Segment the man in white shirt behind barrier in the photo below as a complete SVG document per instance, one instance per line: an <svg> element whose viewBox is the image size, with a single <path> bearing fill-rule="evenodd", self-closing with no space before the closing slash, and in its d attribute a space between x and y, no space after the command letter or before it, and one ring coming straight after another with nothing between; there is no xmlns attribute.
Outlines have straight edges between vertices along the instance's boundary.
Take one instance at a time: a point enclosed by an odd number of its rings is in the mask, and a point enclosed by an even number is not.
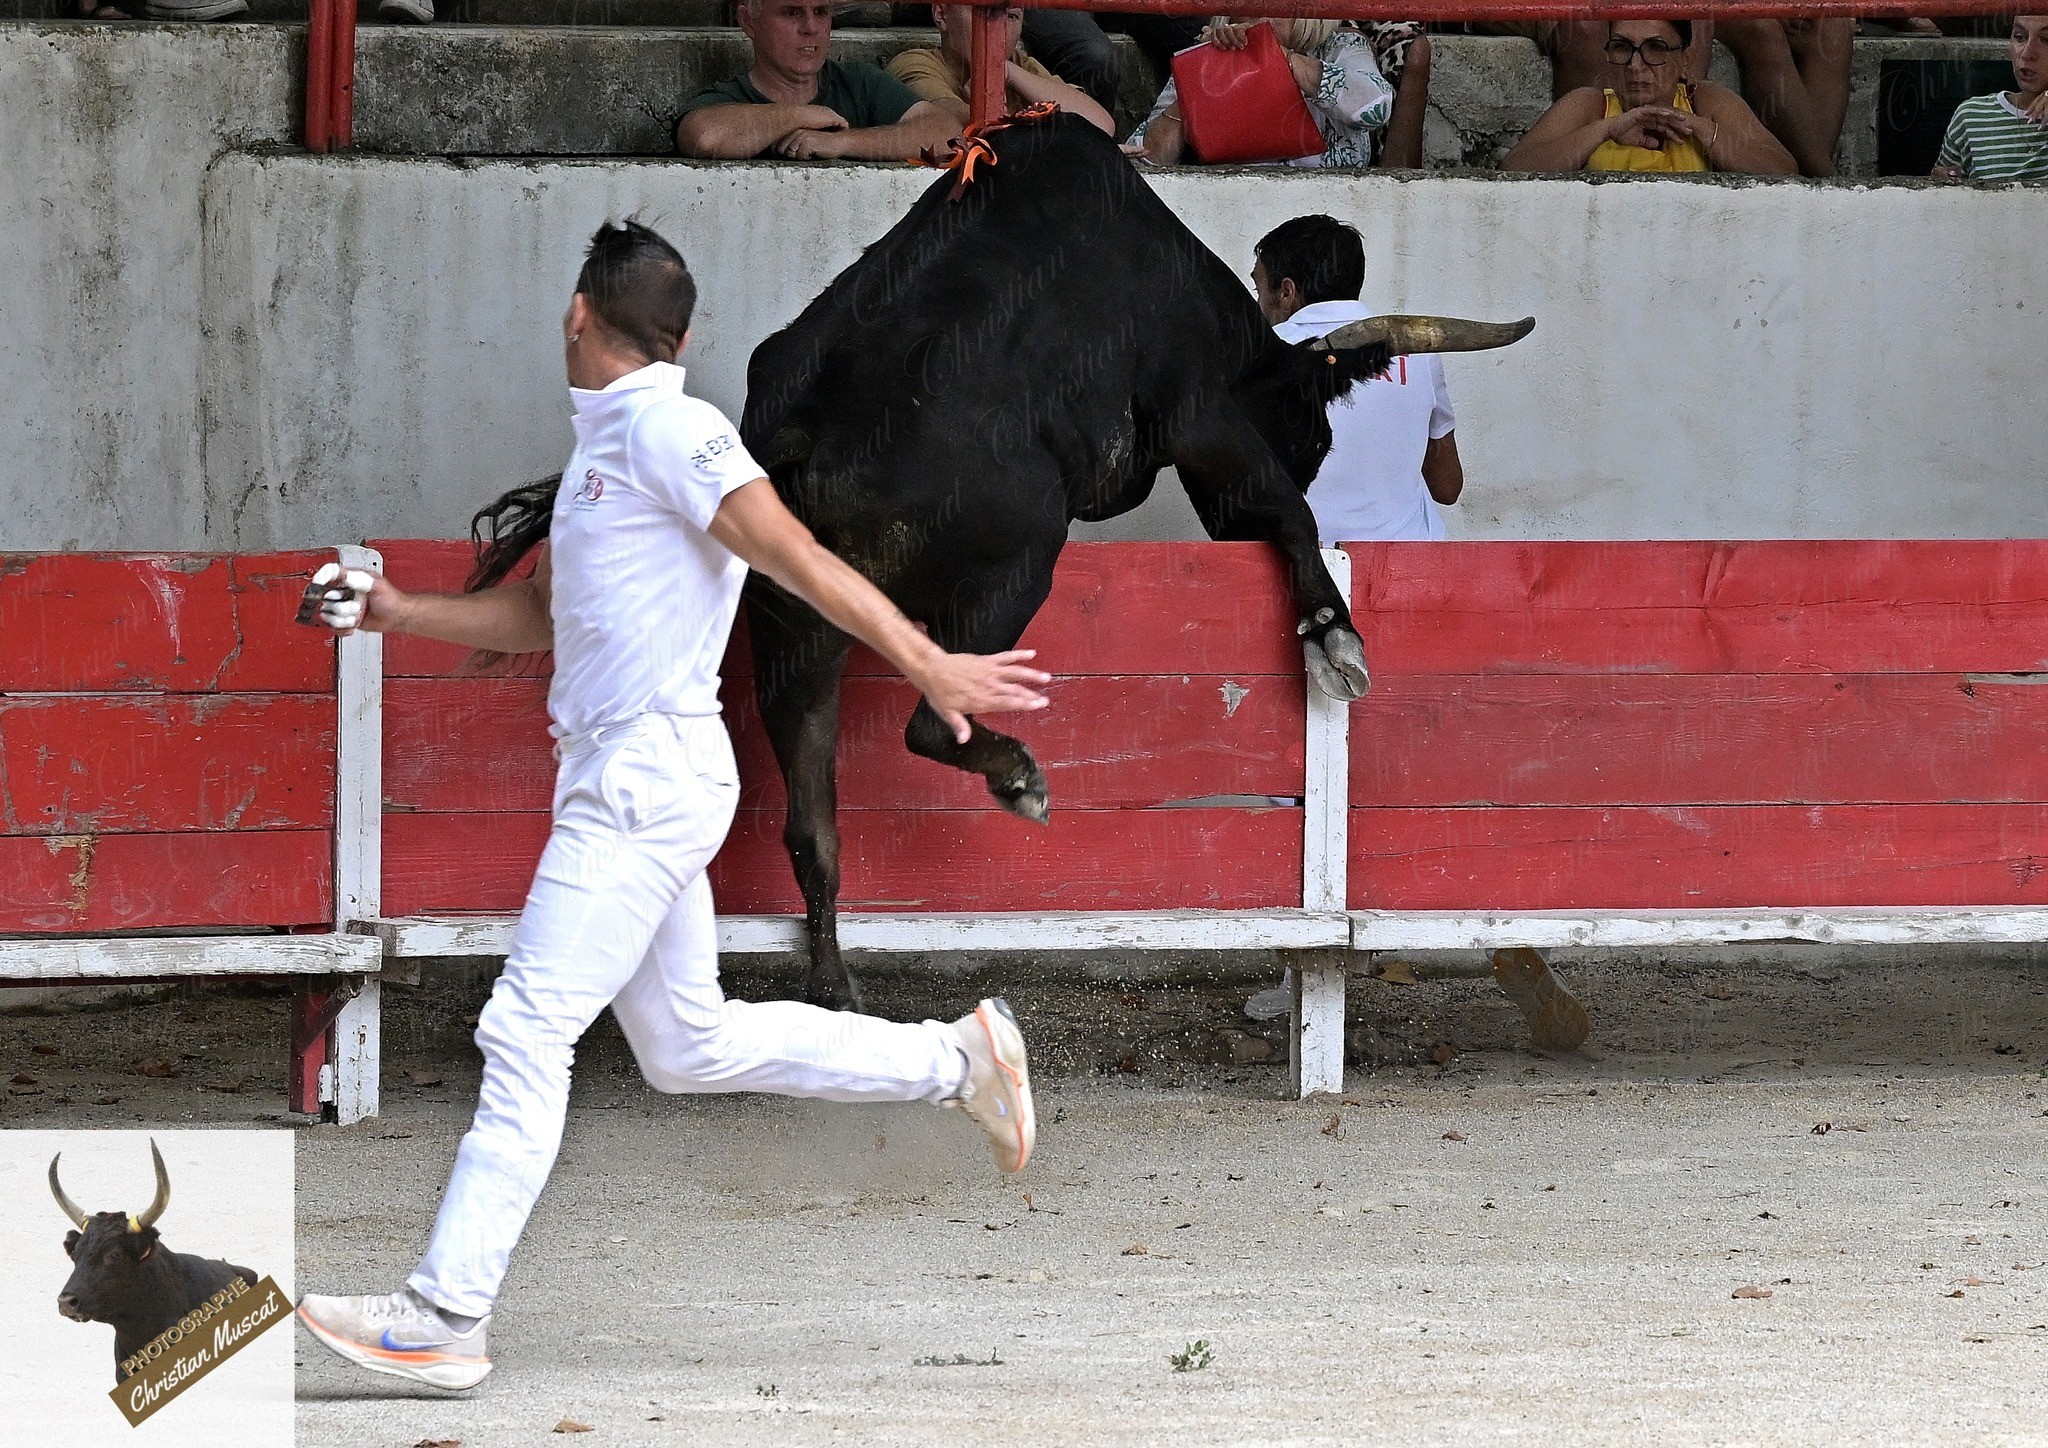
<svg viewBox="0 0 2048 1448"><path fill-rule="evenodd" d="M1432 353L1394 358L1384 378L1361 382L1327 408L1333 444L1307 494L1323 546L1362 541L1442 541L1446 532L1440 507L1457 503L1464 483L1441 358ZM1325 215L1308 215L1285 222L1257 242L1252 278L1261 310L1283 340L1299 345L1372 314L1358 299L1366 279L1363 246L1355 228Z"/></svg>
<svg viewBox="0 0 2048 1448"><path fill-rule="evenodd" d="M1428 354L1394 358L1385 377L1359 383L1327 408L1333 445L1306 494L1324 547L1346 542L1444 540L1446 533L1441 507L1456 504L1464 488L1454 417L1439 356ZM1325 215L1307 215L1285 222L1257 242L1252 279L1262 313L1284 340L1299 345L1371 314L1358 300L1365 278L1363 247L1356 229ZM1537 1049L1569 1052L1583 1043L1590 1031L1589 1015L1533 948L1515 947L1493 952L1494 977L1528 1019ZM1292 1009L1292 978L1252 995L1244 1010L1254 1020L1275 1020Z"/></svg>
<svg viewBox="0 0 2048 1448"><path fill-rule="evenodd" d="M476 1116L461 1145L426 1254L399 1292L369 1297L306 1296L298 1315L323 1343L356 1365L446 1389L471 1389L491 1370L484 1335L512 1251L552 1167L563 1134L575 1042L609 1004L650 1084L666 1092L755 1091L847 1101L924 1101L960 1107L989 1137L1002 1172L1022 1169L1036 1130L1024 1043L1006 1004L988 999L956 1023L898 1023L796 1003L727 1001L719 985L713 905L705 870L728 832L739 791L732 748L718 710L718 672L750 565L901 669L964 741L972 713L1042 708L1048 675L1028 666L1030 650L984 656L947 654L789 513L725 416L681 389L695 287L681 256L654 232L632 221L598 230L563 325L576 446L558 489L520 489L479 516L496 538L476 581L497 582L530 547L543 548L531 576L456 596L404 594L383 578L329 566L316 575L306 610L334 629L408 632L507 655L554 650L549 708L560 761L551 832L501 975L476 1029L485 1064Z"/></svg>

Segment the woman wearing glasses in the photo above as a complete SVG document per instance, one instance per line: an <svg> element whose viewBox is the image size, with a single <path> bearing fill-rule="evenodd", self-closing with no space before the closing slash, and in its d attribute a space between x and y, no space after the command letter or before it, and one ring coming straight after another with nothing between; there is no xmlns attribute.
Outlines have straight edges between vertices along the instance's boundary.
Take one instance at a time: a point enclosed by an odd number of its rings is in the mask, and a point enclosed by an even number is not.
<svg viewBox="0 0 2048 1448"><path fill-rule="evenodd" d="M1605 52L1611 82L1607 87L1574 89L1554 104L1501 163L1503 169L1538 171L1730 172L1773 175L1797 175L1798 164L1737 93L1709 82L1689 82L1683 76L1682 58L1692 39L1690 21L1619 21L1609 24Z"/></svg>

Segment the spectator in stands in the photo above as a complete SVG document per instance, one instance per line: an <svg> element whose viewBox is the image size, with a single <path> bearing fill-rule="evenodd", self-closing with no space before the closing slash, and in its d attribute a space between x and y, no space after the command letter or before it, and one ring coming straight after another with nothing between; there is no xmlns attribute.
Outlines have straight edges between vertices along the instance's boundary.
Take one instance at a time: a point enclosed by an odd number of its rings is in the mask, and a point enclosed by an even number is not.
<svg viewBox="0 0 2048 1448"><path fill-rule="evenodd" d="M2048 180L2048 15L2015 15L2009 39L2017 89L1972 98L1961 103L1952 117L1934 171L1934 178L1994 181Z"/></svg>
<svg viewBox="0 0 2048 1448"><path fill-rule="evenodd" d="M1172 53L1198 43L1203 22L1197 17L1156 15L1096 13L1072 10L1027 9L1023 22L1023 42L1051 72L1066 77L1091 95L1105 110L1114 112L1119 86L1111 30L1130 36L1158 74L1168 74Z"/></svg>
<svg viewBox="0 0 2048 1448"><path fill-rule="evenodd" d="M1402 22L1379 23L1364 30L1332 20L1232 18L1210 25L1202 37L1226 49L1243 49L1252 25L1271 23L1326 145L1323 153L1291 162L1300 167L1420 166L1422 127L1428 80L1428 43L1419 25ZM1177 87L1169 80L1146 121L1133 132L1124 149L1137 160L1164 166L1187 160Z"/></svg>
<svg viewBox="0 0 2048 1448"><path fill-rule="evenodd" d="M674 132L677 150L688 157L738 159L773 154L787 158L902 159L958 136L967 119L967 107L953 100L922 101L903 84L874 65L828 59L832 8L831 0L740 0L736 14L754 52L747 74L708 88L686 101Z"/></svg>
<svg viewBox="0 0 2048 1448"><path fill-rule="evenodd" d="M1447 536L1441 509L1459 501L1464 479L1455 437L1455 421L1440 358L1431 354L1394 359L1385 377L1356 384L1348 395L1327 406L1332 445L1306 495L1323 545L1362 541L1440 541ZM1282 339L1299 345L1372 314L1360 300L1366 273L1362 242L1355 228L1326 215L1304 215L1286 221L1257 241L1251 277L1261 312ZM1291 1010L1292 980L1252 994L1243 1009L1254 1020L1274 1020Z"/></svg>
<svg viewBox="0 0 2048 1448"><path fill-rule="evenodd" d="M941 43L938 48L919 48L900 53L888 63L887 72L908 87L920 100L950 100L968 104L972 8L964 4L939 4L931 7ZM1007 91L1009 108L1014 111L1048 101L1083 118L1113 136L1116 126L1109 112L1086 92L1056 76L1029 56L1017 42L1025 11L1013 6L1000 13L999 21L1007 30Z"/></svg>
<svg viewBox="0 0 2048 1448"><path fill-rule="evenodd" d="M1611 21L1605 49L1609 86L1574 89L1555 103L1501 162L1503 169L1537 171L1729 172L1792 175L1799 169L1792 155L1762 124L1741 97L1711 82L1685 79L1683 57L1694 39L1689 21Z"/></svg>
<svg viewBox="0 0 2048 1448"><path fill-rule="evenodd" d="M1855 20L1798 18L1702 21L1692 24L1682 63L1683 78L1692 85L1707 81L1714 41L1727 45L1740 66L1743 100L1792 154L1803 174L1824 177L1834 173L1834 155L1847 111ZM1608 23L1594 21L1503 25L1491 28L1529 36L1551 57L1554 100L1577 90L1605 86Z"/></svg>

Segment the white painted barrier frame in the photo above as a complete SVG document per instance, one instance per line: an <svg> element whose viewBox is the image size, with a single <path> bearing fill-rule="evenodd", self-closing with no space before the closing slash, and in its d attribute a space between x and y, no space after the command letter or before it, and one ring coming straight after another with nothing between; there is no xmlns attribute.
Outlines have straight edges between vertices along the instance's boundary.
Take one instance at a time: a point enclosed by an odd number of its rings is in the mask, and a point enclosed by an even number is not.
<svg viewBox="0 0 2048 1448"><path fill-rule="evenodd" d="M1349 960L1351 928L1345 910L1348 785L1348 706L1307 687L1304 764L1302 897L1300 906L1220 911L945 913L841 913L838 933L844 953L916 952L1257 950L1282 952L1307 988L1297 999L1292 1022L1291 1078L1299 1095L1342 1090L1344 967ZM350 927L378 934L391 959L503 955L508 951L515 917L498 915L379 918L371 911ZM803 947L803 921L793 916L721 916L717 922L720 953L791 953ZM1352 565L1341 549L1325 549L1322 557L1348 603Z"/></svg>
<svg viewBox="0 0 2048 1448"><path fill-rule="evenodd" d="M1301 906L1223 911L842 914L838 922L845 953L1170 950L1263 950L1277 952L1291 969L1290 1090L1299 1097L1343 1090L1346 972L1367 967L1374 952L1435 949L1697 947L1776 943L1855 944L2035 943L2048 941L2048 908L1859 908L1784 910L1509 912L1390 912L1347 909L1349 706L1307 689ZM369 909L346 926L378 937L388 960L504 955L510 946L514 916L460 915L381 918ZM718 919L719 950L726 954L795 952L803 947L803 921L793 916L725 916ZM375 997L355 1007L368 1024L368 1047L355 1063L354 1109L374 1111ZM1348 603L1352 584L1349 555L1331 548L1322 556ZM369 873L352 898L375 899L375 844L364 846ZM375 769L375 759L344 751L344 762L357 771ZM348 796L374 802L379 792L360 781ZM382 815L370 810L364 831L373 838ZM367 675L358 697L369 700Z"/></svg>
<svg viewBox="0 0 2048 1448"><path fill-rule="evenodd" d="M332 933L303 935L261 933L226 935L172 934L126 937L31 937L0 940L0 985L142 983L224 976L278 976L348 982L355 989L331 1028L321 1093L343 1125L377 1113L379 974L384 964L384 945L373 936L349 930L350 922L376 914L381 830L381 639L363 633L340 641L337 655L336 808L333 842L334 926ZM349 545L336 550L344 567L382 566L374 550Z"/></svg>

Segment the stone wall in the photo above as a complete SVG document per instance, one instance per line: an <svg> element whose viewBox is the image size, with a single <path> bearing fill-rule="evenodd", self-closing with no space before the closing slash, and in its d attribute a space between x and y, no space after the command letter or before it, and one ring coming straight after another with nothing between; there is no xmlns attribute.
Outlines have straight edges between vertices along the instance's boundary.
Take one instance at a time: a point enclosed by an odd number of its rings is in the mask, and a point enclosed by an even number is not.
<svg viewBox="0 0 2048 1448"><path fill-rule="evenodd" d="M2032 536L2048 531L2048 499L2034 462L2048 452L2048 413L2030 404L2037 266L2048 263L2048 191L1933 187L1283 173L1247 168L1161 175L1158 191L1231 266L1248 271L1253 240L1284 216L1322 210L1356 222L1368 239L1369 300L1387 309L1540 320L1535 336L1515 348L1450 363L1469 498L1455 513L1464 537ZM689 361L693 389L734 413L742 403L746 356L896 218L929 178L907 168L509 161L444 162L228 156L208 178L208 310L228 344L213 349L206 456L236 500L220 520L243 547L379 532L448 534L502 487L557 471L569 445L557 330L584 237L601 217L643 210L687 251L704 298Z"/></svg>
<svg viewBox="0 0 2048 1448"><path fill-rule="evenodd" d="M300 31L271 25L108 26L0 24L0 114L8 118L11 163L0 183L0 235L21 271L1 334L1 548L260 546L453 527L481 495L557 467L565 442L553 332L582 240L600 216L645 206L687 245L707 291L695 367L710 396L736 409L744 355L891 222L925 178L905 169L266 156L296 136ZM1475 484L1461 527L1485 535L2034 534L2048 519L2027 468L2045 441L2023 354L2027 279L2048 237L2048 191L1324 176L1194 171L1161 175L1159 189L1236 266L1248 265L1248 243L1278 216L1327 209L1358 221L1374 250L1373 299L1398 306L1541 315L1538 337L1504 357L1459 364L1455 377ZM401 150L660 148L666 100L692 86L714 41L683 32L364 28L359 86L363 139ZM1431 145L1464 153L1516 130L1512 104L1539 111L1546 78L1523 41L1445 41ZM873 30L846 38L849 50L897 43ZM1506 67L1485 81L1472 57Z"/></svg>

